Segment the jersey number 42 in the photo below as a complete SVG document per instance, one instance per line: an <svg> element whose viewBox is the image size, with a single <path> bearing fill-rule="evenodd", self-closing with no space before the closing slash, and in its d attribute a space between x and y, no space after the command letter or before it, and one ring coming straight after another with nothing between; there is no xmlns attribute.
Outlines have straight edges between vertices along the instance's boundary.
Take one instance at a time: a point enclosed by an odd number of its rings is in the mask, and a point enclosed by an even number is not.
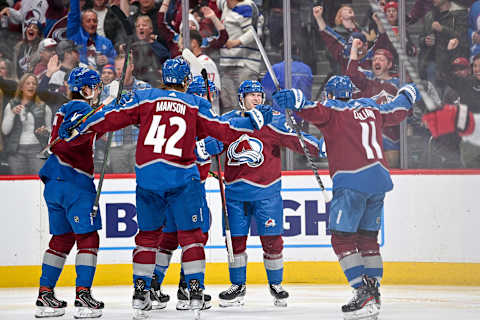
<svg viewBox="0 0 480 320"><path fill-rule="evenodd" d="M154 115L152 121L151 125L145 138L144 145L154 145L153 153L163 153L167 155L171 155L175 156L182 157L182 149L175 147L175 146L180 139L182 139L185 134L186 130L186 123L184 119L180 117L175 116L169 118L169 126L176 126L177 130L169 137L165 137L166 127L167 129L167 124L160 124L162 116L160 115ZM165 150L163 150L164 144L165 146Z"/></svg>

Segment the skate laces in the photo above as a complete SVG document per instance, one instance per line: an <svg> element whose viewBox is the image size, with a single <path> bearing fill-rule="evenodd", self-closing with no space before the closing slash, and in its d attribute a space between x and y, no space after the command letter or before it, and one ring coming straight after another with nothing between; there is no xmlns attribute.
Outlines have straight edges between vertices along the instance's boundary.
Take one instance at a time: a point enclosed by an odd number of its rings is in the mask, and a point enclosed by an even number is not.
<svg viewBox="0 0 480 320"><path fill-rule="evenodd" d="M236 291L241 288L241 286L234 284L233 283L229 289L228 288L226 292L229 294L230 294Z"/></svg>
<svg viewBox="0 0 480 320"><path fill-rule="evenodd" d="M270 285L273 290L277 293L284 291L284 290L281 284L272 284Z"/></svg>

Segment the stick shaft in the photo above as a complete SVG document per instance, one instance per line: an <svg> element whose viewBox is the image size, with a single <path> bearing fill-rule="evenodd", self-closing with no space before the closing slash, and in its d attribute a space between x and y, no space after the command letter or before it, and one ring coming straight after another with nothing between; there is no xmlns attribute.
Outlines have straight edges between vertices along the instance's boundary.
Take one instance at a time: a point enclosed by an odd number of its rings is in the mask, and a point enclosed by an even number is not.
<svg viewBox="0 0 480 320"><path fill-rule="evenodd" d="M318 168L313 161L313 159L307 147L303 136L301 133L301 128L296 122L291 110L287 109L286 112L287 117L286 118L290 126L295 130L297 137L309 164L313 172L317 182L325 198L325 201L329 201L329 198L322 181L318 173ZM249 27L252 33L262 56L264 62L270 75L277 90L280 90L279 82L274 72L265 50L253 27Z"/></svg>
<svg viewBox="0 0 480 320"><path fill-rule="evenodd" d="M110 152L110 148L113 136L113 132L108 132L107 137L107 141L105 149L104 157L99 179L95 201L93 206L91 215L92 217L96 216L99 208L99 204L100 196L103 185L104 178L106 166L107 165ZM130 47L129 43L127 40L125 52L127 53L123 66L121 78L119 84L116 100L115 102L118 104L122 94L125 79L126 75L126 71L129 59L129 55Z"/></svg>
<svg viewBox="0 0 480 320"><path fill-rule="evenodd" d="M219 155L214 155L218 166L218 178L222 204L222 212L225 223L225 233L227 248L228 257L230 262L233 263L234 261L233 248L231 235L226 202L226 198L224 188L222 173L221 163ZM207 98L210 103L212 103L212 99L210 93L210 89L208 83L208 77L206 69L202 68L201 73L206 87L207 93Z"/></svg>

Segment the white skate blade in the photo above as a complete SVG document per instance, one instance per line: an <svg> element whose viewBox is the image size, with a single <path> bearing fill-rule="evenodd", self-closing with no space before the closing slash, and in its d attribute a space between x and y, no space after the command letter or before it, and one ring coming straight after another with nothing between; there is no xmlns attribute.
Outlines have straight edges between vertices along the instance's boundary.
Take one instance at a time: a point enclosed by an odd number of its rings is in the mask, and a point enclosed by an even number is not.
<svg viewBox="0 0 480 320"><path fill-rule="evenodd" d="M190 304L189 300L178 300L176 305L176 309L180 311L183 311L190 310Z"/></svg>
<svg viewBox="0 0 480 320"><path fill-rule="evenodd" d="M345 312L344 311L343 316L345 320L376 320L378 317L380 311L378 307L375 303L368 303L361 309L356 311L350 312Z"/></svg>
<svg viewBox="0 0 480 320"><path fill-rule="evenodd" d="M179 300L176 305L176 310L181 311L186 311L191 309L190 306L189 301L187 300ZM210 301L205 301L203 306L202 306L201 310L207 310L211 308L212 306Z"/></svg>
<svg viewBox="0 0 480 320"><path fill-rule="evenodd" d="M193 312L194 316L194 320L200 320L200 309L194 309Z"/></svg>
<svg viewBox="0 0 480 320"><path fill-rule="evenodd" d="M100 309L91 309L87 307L75 307L75 311L73 316L75 319L94 318L98 318L102 316L102 310Z"/></svg>
<svg viewBox="0 0 480 320"><path fill-rule="evenodd" d="M281 307L287 307L287 299L278 299L274 298L274 306Z"/></svg>
<svg viewBox="0 0 480 320"><path fill-rule="evenodd" d="M136 320L149 319L150 317L150 312L149 310L133 309L133 319Z"/></svg>
<svg viewBox="0 0 480 320"><path fill-rule="evenodd" d="M168 303L164 302L152 301L152 310L160 310L166 308L167 304Z"/></svg>
<svg viewBox="0 0 480 320"><path fill-rule="evenodd" d="M207 310L211 308L212 307L211 302L212 301L205 301L203 306L201 310Z"/></svg>
<svg viewBox="0 0 480 320"><path fill-rule="evenodd" d="M219 306L222 307L234 307L243 306L245 303L245 298L244 296L240 296L231 300L224 300L220 299L219 302Z"/></svg>
<svg viewBox="0 0 480 320"><path fill-rule="evenodd" d="M61 308L41 307L37 307L36 311L35 312L35 318L57 317L63 316L65 313L65 308Z"/></svg>

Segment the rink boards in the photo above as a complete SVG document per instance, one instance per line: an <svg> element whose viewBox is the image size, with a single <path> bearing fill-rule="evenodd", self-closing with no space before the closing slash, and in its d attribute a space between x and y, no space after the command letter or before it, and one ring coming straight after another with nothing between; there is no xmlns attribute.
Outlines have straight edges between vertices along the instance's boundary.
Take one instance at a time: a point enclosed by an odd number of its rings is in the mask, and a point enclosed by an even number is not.
<svg viewBox="0 0 480 320"><path fill-rule="evenodd" d="M379 238L385 263L385 284L398 284L480 285L480 248L478 242L480 219L479 209L480 171L399 171L393 174L395 189L386 196L383 225ZM285 281L309 283L345 283L344 278L330 244L330 238L327 228L328 215L325 211L325 202L313 176L308 172L286 172L282 179L282 194L284 201L284 239ZM4 209L0 235L2 246L0 258L0 287L34 286L38 284L42 256L50 238L48 230L48 215L42 196L43 186L40 180L29 176L14 180L0 179L0 192ZM131 280L131 255L137 230L135 204L135 183L134 176L111 176L105 180L101 200L101 211L103 228L100 232L101 240L95 284L100 285L130 284ZM227 257L221 230L221 205L218 182L210 177L207 182L207 198L212 214L212 223L209 241L206 246L207 268L206 279L208 283L228 283ZM248 283L265 283L266 279L259 237L254 234L248 241ZM72 285L74 281L74 251L73 249L58 285ZM178 249L174 256L166 281L173 284L178 280L179 253ZM332 182L325 171L321 177L329 190Z"/></svg>

